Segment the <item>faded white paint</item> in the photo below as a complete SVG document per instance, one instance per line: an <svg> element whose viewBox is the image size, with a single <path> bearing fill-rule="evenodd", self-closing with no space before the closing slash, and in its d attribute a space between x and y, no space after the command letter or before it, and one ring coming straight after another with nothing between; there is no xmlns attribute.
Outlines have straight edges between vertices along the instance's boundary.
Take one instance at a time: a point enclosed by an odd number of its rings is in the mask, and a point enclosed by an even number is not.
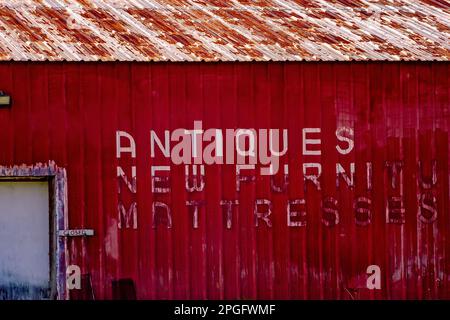
<svg viewBox="0 0 450 320"><path fill-rule="evenodd" d="M49 275L50 271L49 258L49 195L47 182L0 182L0 285L8 285L13 286L17 285L38 287L42 288L49 287Z"/></svg>

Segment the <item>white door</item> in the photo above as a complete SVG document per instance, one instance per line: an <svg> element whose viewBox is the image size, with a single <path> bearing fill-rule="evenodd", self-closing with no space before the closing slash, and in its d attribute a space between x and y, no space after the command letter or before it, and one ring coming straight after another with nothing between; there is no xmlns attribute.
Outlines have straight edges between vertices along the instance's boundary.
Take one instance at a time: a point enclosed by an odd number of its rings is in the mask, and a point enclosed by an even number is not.
<svg viewBox="0 0 450 320"><path fill-rule="evenodd" d="M49 253L50 247L49 224L50 220L49 209L49 195L48 182L0 182L0 299L14 300L19 299L48 299L50 294L50 262Z"/></svg>

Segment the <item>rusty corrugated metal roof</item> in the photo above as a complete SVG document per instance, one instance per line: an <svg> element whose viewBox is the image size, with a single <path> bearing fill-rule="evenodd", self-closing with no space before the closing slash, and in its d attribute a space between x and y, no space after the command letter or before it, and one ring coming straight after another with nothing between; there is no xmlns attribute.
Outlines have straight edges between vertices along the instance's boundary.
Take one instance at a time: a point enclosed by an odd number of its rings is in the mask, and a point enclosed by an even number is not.
<svg viewBox="0 0 450 320"><path fill-rule="evenodd" d="M107 61L111 60L130 61L224 61L273 60L450 60L450 3L445 0L380 0L376 1L362 0L228 0L104 0L60 0L10 1L0 0L0 60L28 60Z"/></svg>

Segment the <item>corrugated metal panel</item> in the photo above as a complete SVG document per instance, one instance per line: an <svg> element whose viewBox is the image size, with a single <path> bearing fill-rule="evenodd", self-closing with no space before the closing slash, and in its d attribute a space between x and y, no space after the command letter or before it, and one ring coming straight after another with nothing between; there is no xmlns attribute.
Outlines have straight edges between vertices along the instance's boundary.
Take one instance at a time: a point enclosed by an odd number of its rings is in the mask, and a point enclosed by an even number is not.
<svg viewBox="0 0 450 320"><path fill-rule="evenodd" d="M94 1L53 0L49 1L0 1L0 60L59 60L76 61L109 60L132 61L234 61L347 60L450 60L450 3L444 0L399 1L378 1L268 0L249 1L245 0L221 1L184 0Z"/></svg>
<svg viewBox="0 0 450 320"><path fill-rule="evenodd" d="M95 229L95 237L67 238L67 264L79 265L84 276L83 291L72 290L72 298L91 298L136 297L140 299L181 298L333 298L342 299L379 298L450 299L449 130L449 65L434 63L391 64L387 63L289 63L183 64L93 63L81 64L59 63L2 63L0 67L0 88L13 96L12 109L0 109L0 164L9 166L55 160L58 166L67 169L68 193L68 229ZM274 192L270 178L255 172L255 182L242 182L241 191L236 191L236 169L234 165L206 165L205 189L201 192L186 192L184 166L171 164L158 149L154 158L150 151L150 129L163 138L165 129L192 128L194 120L203 120L203 128L287 128L289 132L289 151L280 164L289 164L289 184L286 191ZM151 188L151 166L170 165L170 194L155 194ZM321 156L302 155L302 128L321 128ZM307 226L287 227L287 202L295 199L305 199ZM125 130L136 140L136 159L126 153L116 158L116 130ZM345 156L337 152L336 145L346 148L346 142L337 140L335 130L341 126L354 129L354 150ZM256 198L272 201L271 228L261 218L255 227L254 207ZM321 191L310 181L304 182L303 163L322 163ZM336 188L336 163L341 164L348 174L351 162L356 162L355 186L350 189L342 177ZM120 165L129 178L133 164L137 167L137 193L132 193L115 173ZM381 270L381 290L369 290L366 286L368 265L378 265ZM123 221L119 229L118 204L123 203L127 210L133 202L137 202L137 223ZM393 187L385 161L403 160L402 179ZM169 204L172 216L172 228L168 228L161 212L153 219L152 207L157 201ZM395 209L395 196L404 197L404 223L386 223L386 204L390 205L388 218L399 221L403 218ZM239 200L233 212L231 228L227 226L221 200ZM353 205L358 197L370 198L371 222L361 209L356 215ZM199 213L198 228L193 227L192 211L186 204L187 200L206 201ZM372 163L372 189L367 191L367 161ZM328 226L335 217L335 199L339 214L339 224ZM283 175L276 175L276 184L281 185ZM365 199L356 206L363 209L367 203ZM434 159L436 179L431 179ZM421 160L423 173L417 168ZM153 229L154 221L162 222Z"/></svg>

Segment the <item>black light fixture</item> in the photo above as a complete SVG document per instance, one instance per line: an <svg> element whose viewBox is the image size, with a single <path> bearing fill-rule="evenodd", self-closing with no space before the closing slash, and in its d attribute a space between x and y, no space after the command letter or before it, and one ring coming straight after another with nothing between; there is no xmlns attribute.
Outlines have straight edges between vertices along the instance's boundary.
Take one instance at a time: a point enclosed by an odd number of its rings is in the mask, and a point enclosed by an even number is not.
<svg viewBox="0 0 450 320"><path fill-rule="evenodd" d="M11 105L11 97L7 94L2 91L0 91L0 108L2 108L7 107Z"/></svg>

